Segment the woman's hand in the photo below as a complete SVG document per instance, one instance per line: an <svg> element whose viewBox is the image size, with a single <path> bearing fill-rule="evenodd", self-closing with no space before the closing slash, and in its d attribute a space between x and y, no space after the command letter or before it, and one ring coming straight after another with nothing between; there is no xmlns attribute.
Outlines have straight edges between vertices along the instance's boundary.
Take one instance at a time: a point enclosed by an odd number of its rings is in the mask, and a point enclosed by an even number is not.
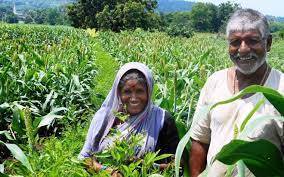
<svg viewBox="0 0 284 177"><path fill-rule="evenodd" d="M117 170L115 170L109 167L109 168L106 169L106 171L110 174L111 174L112 177L123 177L123 175Z"/></svg>
<svg viewBox="0 0 284 177"><path fill-rule="evenodd" d="M119 171L115 171L113 172L112 172L111 176L114 177L123 177L122 173L121 175Z"/></svg>
<svg viewBox="0 0 284 177"><path fill-rule="evenodd" d="M85 160L85 164L88 170L89 170L93 171L98 172L102 169L102 165L94 159L93 158L89 158Z"/></svg>
<svg viewBox="0 0 284 177"><path fill-rule="evenodd" d="M174 163L170 162L172 163L164 163L160 164L154 163L153 166L161 171L166 170L168 168L173 168L174 167Z"/></svg>
<svg viewBox="0 0 284 177"><path fill-rule="evenodd" d="M89 158L85 160L85 164L88 170L96 172L96 173L103 169L103 165L99 163L99 162L94 159L90 158ZM109 174L111 174L112 177L123 177L123 175L117 170L113 169L109 167L105 169Z"/></svg>
<svg viewBox="0 0 284 177"><path fill-rule="evenodd" d="M159 169L162 171L169 167L171 165L169 163L167 164L164 163L159 165Z"/></svg>

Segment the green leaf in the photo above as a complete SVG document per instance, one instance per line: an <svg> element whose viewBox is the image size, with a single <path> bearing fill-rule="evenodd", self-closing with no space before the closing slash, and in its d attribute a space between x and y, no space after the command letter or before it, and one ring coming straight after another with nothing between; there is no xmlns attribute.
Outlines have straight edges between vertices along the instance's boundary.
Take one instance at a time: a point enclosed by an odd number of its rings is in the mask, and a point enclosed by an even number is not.
<svg viewBox="0 0 284 177"><path fill-rule="evenodd" d="M200 63L204 63L204 60L208 58L209 54L213 51L212 47L211 49L209 49L204 53L203 54L200 58L199 61Z"/></svg>
<svg viewBox="0 0 284 177"><path fill-rule="evenodd" d="M263 94L269 101L278 111L283 117L284 115L284 108L283 110L284 104L284 96L282 95L274 94L263 92Z"/></svg>
<svg viewBox="0 0 284 177"><path fill-rule="evenodd" d="M156 156L153 161L159 161L159 160L167 158L173 156L173 154L161 154L163 155Z"/></svg>
<svg viewBox="0 0 284 177"><path fill-rule="evenodd" d="M256 176L266 177L277 176L284 176L284 164L281 153L277 147L269 141L263 139L251 142L240 140L233 140L228 144L223 147L220 152L216 155L216 159L228 165L235 164L237 161L242 160L252 173Z"/></svg>
<svg viewBox="0 0 284 177"><path fill-rule="evenodd" d="M191 145L190 136L190 129L182 138L179 143L176 150L175 159L175 172L176 176L179 176L179 170L181 158L184 150L187 147L189 151ZM209 105L203 106L197 114L197 115L194 120L193 118L192 126L194 126L198 120L196 119L202 119L206 117L209 112L212 105L211 104ZM188 174L187 170L185 167L186 173L187 174Z"/></svg>
<svg viewBox="0 0 284 177"><path fill-rule="evenodd" d="M148 177L165 177L163 175L157 174L153 174Z"/></svg>
<svg viewBox="0 0 284 177"><path fill-rule="evenodd" d="M9 176L0 172L0 177L9 177Z"/></svg>
<svg viewBox="0 0 284 177"><path fill-rule="evenodd" d="M54 91L52 90L47 96L45 101L42 107L42 109L44 112L46 108L48 103L49 103L53 95Z"/></svg>
<svg viewBox="0 0 284 177"><path fill-rule="evenodd" d="M237 165L227 165L227 170L225 176L226 177L231 177L234 170L236 166Z"/></svg>
<svg viewBox="0 0 284 177"><path fill-rule="evenodd" d="M39 129L40 127L48 125L49 126L55 118L56 119L61 118L64 116L55 114L58 113L58 112L67 110L67 108L63 107L59 107L61 108L56 108L54 109L48 114L44 116L43 117L41 121L38 126Z"/></svg>
<svg viewBox="0 0 284 177"><path fill-rule="evenodd" d="M37 52L33 50L32 49L33 57L34 61L35 59L36 64L40 66L44 66L44 59L43 61L41 55Z"/></svg>
<svg viewBox="0 0 284 177"><path fill-rule="evenodd" d="M3 173L4 173L4 164L0 164L0 174Z"/></svg>
<svg viewBox="0 0 284 177"><path fill-rule="evenodd" d="M249 120L247 124L243 130L240 134L238 138L241 139L243 139L247 137L249 133L253 132L255 128L259 127L257 126L269 120L276 120L283 121L284 119L284 117L278 116L260 116L262 117L258 117L255 119Z"/></svg>
<svg viewBox="0 0 284 177"><path fill-rule="evenodd" d="M239 177L245 177L245 169L246 167L243 161L241 160L237 162L238 176Z"/></svg>
<svg viewBox="0 0 284 177"><path fill-rule="evenodd" d="M26 156L22 150L15 144L5 143L1 141L0 142L1 143L2 143L7 147L14 157L18 160L26 167L32 172L33 172L33 171L29 162Z"/></svg>
<svg viewBox="0 0 284 177"><path fill-rule="evenodd" d="M156 162L155 157L157 156L158 152L150 152L146 154L144 158L144 162L147 166L148 165L154 162L155 160Z"/></svg>
<svg viewBox="0 0 284 177"><path fill-rule="evenodd" d="M188 131L185 135L180 141L177 147L175 157L175 173L177 177L179 176L179 170L181 158L184 150L188 143L190 143L191 145L190 138L190 131Z"/></svg>
<svg viewBox="0 0 284 177"><path fill-rule="evenodd" d="M0 106L0 110L3 109L4 110L10 107L10 106L6 101L4 104L3 102Z"/></svg>
<svg viewBox="0 0 284 177"><path fill-rule="evenodd" d="M178 135L180 139L187 133L187 128L186 130L187 126L183 121L179 120L177 120L179 121L175 120L176 128L177 126Z"/></svg>
<svg viewBox="0 0 284 177"><path fill-rule="evenodd" d="M259 101L254 107L251 112L250 112L242 123L240 129L240 131L242 131L246 125L247 123L251 118L255 112L259 109L262 104L264 104L265 100L263 99Z"/></svg>
<svg viewBox="0 0 284 177"><path fill-rule="evenodd" d="M73 81L75 85L80 92L84 91L84 89L80 83L79 76L77 75L72 75Z"/></svg>
<svg viewBox="0 0 284 177"><path fill-rule="evenodd" d="M14 140L11 136L9 131L5 131L7 130L3 131L0 131L0 135L3 134L4 134L7 139L10 140Z"/></svg>
<svg viewBox="0 0 284 177"><path fill-rule="evenodd" d="M25 56L22 54L18 54L19 59L24 63L26 62Z"/></svg>
<svg viewBox="0 0 284 177"><path fill-rule="evenodd" d="M282 94L275 90L267 87L257 85L253 85L248 87L243 90L236 96L227 100L219 102L215 104L211 107L211 110L215 107L219 105L226 104L234 101L248 94L255 93L259 92L263 94L274 107L278 110L281 115L284 115L284 108L283 110L284 104L284 97Z"/></svg>
<svg viewBox="0 0 284 177"><path fill-rule="evenodd" d="M22 109L23 109L23 107L19 105L15 105L17 106L13 107L13 114L12 125L12 129L18 133L20 135L25 135L24 128L25 130L24 121L24 113Z"/></svg>

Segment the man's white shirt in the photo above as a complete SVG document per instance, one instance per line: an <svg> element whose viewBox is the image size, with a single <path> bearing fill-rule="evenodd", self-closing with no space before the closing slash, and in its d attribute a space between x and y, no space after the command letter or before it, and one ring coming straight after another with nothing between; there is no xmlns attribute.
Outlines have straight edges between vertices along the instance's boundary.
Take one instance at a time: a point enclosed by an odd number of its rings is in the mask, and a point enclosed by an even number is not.
<svg viewBox="0 0 284 177"><path fill-rule="evenodd" d="M192 139L208 144L210 144L207 156L207 164L211 166L208 176L213 177L223 177L226 171L226 166L220 162L216 161L212 165L212 161L215 155L220 151L222 147L230 142L234 137L234 127L236 126L239 128L246 117L251 111L260 99L265 98L261 93L257 93L247 98L237 100L231 103L218 106L212 110L204 117L196 117L203 106L212 104L229 99L234 96L230 90L228 84L228 68L215 73L211 76L208 79L201 91L193 121L190 131ZM284 122L282 121L270 120L258 126L255 131L251 132L247 138L251 140L260 138L268 140L276 145L283 154L284 152ZM264 86L272 88L278 91L282 94L284 93L284 74L277 70L272 69L264 85ZM266 100L264 104L260 108L253 116L252 119L263 116L272 115L270 116L280 115L276 109Z"/></svg>

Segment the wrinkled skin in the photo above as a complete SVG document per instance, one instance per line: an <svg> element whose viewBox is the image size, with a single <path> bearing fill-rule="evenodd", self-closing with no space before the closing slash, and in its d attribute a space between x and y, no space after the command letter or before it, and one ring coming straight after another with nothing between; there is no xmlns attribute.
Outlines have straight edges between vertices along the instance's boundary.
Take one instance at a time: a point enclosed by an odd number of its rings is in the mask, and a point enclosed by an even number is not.
<svg viewBox="0 0 284 177"><path fill-rule="evenodd" d="M229 54L232 61L240 72L247 75L254 73L261 66L265 63L266 63L266 53L271 50L270 49L272 41L272 37L270 36L267 38L262 38L260 32L257 30L251 30L247 31L241 31L231 32L228 38L229 42Z"/></svg>

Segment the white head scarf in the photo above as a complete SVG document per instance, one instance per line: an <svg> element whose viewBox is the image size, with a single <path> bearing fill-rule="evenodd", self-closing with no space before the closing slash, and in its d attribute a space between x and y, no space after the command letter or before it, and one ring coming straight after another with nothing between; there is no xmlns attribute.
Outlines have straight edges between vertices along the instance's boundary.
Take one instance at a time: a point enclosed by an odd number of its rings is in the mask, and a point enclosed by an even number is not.
<svg viewBox="0 0 284 177"><path fill-rule="evenodd" d="M88 157L93 153L99 152L103 150L107 147L112 144L112 139L106 138L114 122L115 118L114 112L118 110L121 103L118 93L118 84L122 77L126 72L130 70L135 69L143 73L146 79L148 90L148 101L147 105L143 111L139 114L135 116L131 116L121 125L117 129L121 132L124 137L129 137L130 134L145 133L145 142L137 154L138 157L150 151L154 151L156 146L159 134L164 122L165 111L157 106L153 105L151 99L153 88L153 78L150 69L145 65L141 63L135 62L131 62L126 64L121 67L117 74L114 82L112 88L107 97L104 101L101 107L95 114L92 120L86 139L84 146L80 153L78 158L81 159Z"/></svg>

